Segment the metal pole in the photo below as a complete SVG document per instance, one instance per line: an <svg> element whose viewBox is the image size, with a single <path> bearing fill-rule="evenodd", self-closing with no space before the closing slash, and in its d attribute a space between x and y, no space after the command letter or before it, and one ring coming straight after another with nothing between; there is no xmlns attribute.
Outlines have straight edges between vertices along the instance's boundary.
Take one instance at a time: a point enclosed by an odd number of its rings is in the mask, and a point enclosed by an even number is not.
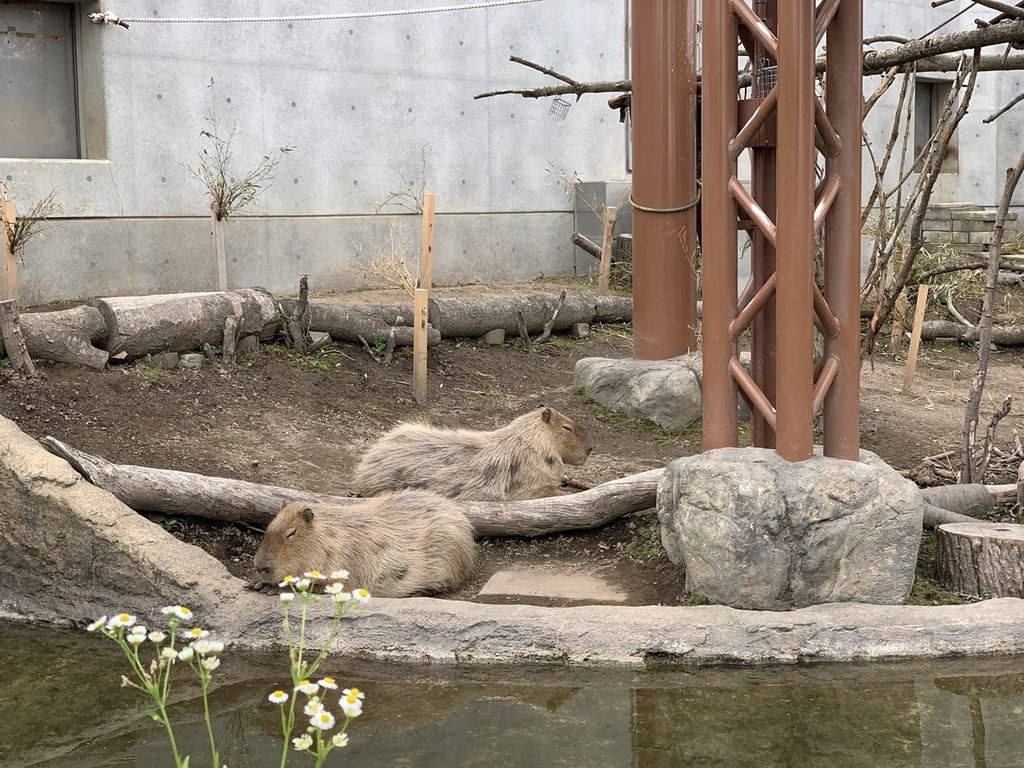
<svg viewBox="0 0 1024 768"><path fill-rule="evenodd" d="M812 322L814 233L813 229L815 144L814 101L814 2L792 1L779 3L778 40L779 44L778 157L787 170L778 176L777 195L780 204L777 219L777 419L776 426L777 452L787 461L801 461L811 457L813 450L813 326Z"/></svg>
<svg viewBox="0 0 1024 768"><path fill-rule="evenodd" d="M825 223L824 295L842 330L835 340L826 340L825 355L838 357L841 366L825 398L823 411L824 453L829 456L851 460L859 459L860 288L860 260L862 79L861 74L862 0L843 0L827 31L827 113L842 142L842 148L837 157L826 160L826 175L838 174L843 183Z"/></svg>
<svg viewBox="0 0 1024 768"><path fill-rule="evenodd" d="M776 361L776 300L773 296L754 320L751 327L751 375L767 399L774 404L777 400L776 385L777 368ZM771 221L777 221L776 197L777 153L774 132L767 126L760 132L773 139L751 148L751 194ZM757 226L751 230L751 275L755 289L759 289L776 271L776 250ZM751 412L751 445L758 447L776 447L775 433L757 408ZM764 98L766 83L776 79L768 76L767 68L777 63L768 59L762 45L756 45L755 53L754 77L762 80L756 95ZM777 33L777 0L755 0L753 7L758 16L773 33ZM773 125L778 119L773 116L768 122Z"/></svg>
<svg viewBox="0 0 1024 768"><path fill-rule="evenodd" d="M634 356L640 359L666 359L696 348L696 282L695 265L696 235L696 0L635 0L631 5L632 56L633 198L634 253L633 257L634 333ZM686 211L668 212L691 204Z"/></svg>
<svg viewBox="0 0 1024 768"><path fill-rule="evenodd" d="M728 142L736 136L738 122L736 97L737 69L735 46L737 27L735 18L723 0L703 0L702 129L702 239L703 301L702 334L703 356L703 446L705 450L736 445L738 436L737 385L728 370L735 351L727 328L736 315L737 297L737 220L736 205L729 193L729 183L735 167L728 153Z"/></svg>

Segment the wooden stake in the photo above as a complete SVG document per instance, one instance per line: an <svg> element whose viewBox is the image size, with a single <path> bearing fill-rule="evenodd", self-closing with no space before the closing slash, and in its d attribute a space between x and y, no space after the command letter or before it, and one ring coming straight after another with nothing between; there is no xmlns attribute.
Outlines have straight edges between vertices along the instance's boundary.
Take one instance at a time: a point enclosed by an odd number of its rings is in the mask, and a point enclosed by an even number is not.
<svg viewBox="0 0 1024 768"><path fill-rule="evenodd" d="M598 288L598 295L607 295L608 289L611 265L611 255L616 209L605 205L604 212L604 226L602 242Z"/></svg>
<svg viewBox="0 0 1024 768"><path fill-rule="evenodd" d="M929 286L923 283L919 287L912 331L902 389L902 394L909 394L916 371L917 359L921 335L921 330L924 318Z"/></svg>
<svg viewBox="0 0 1024 768"><path fill-rule="evenodd" d="M211 211L212 233L214 241L218 275L218 289L221 291L227 291L227 277L226 254L224 224L223 220L217 219L216 210L212 196L210 199L211 205Z"/></svg>
<svg viewBox="0 0 1024 768"><path fill-rule="evenodd" d="M3 341L6 353L11 362L12 367L16 372L32 379L37 375L35 367L29 355L21 329L15 300L0 301L0 337Z"/></svg>
<svg viewBox="0 0 1024 768"><path fill-rule="evenodd" d="M427 348L428 302L429 292L425 289L419 288L414 291L414 356L413 389L414 398L418 404L423 405L427 402Z"/></svg>
<svg viewBox="0 0 1024 768"><path fill-rule="evenodd" d="M0 226L0 242L2 242L2 296L4 300L18 300L18 279L17 260L11 246L8 230L8 225L13 226L16 220L16 209L14 201L7 200L0 202L0 218L2 218L2 226Z"/></svg>
<svg viewBox="0 0 1024 768"><path fill-rule="evenodd" d="M419 287L429 292L432 287L432 271L434 240L435 198L434 193L425 193L423 200L422 243L419 278Z"/></svg>

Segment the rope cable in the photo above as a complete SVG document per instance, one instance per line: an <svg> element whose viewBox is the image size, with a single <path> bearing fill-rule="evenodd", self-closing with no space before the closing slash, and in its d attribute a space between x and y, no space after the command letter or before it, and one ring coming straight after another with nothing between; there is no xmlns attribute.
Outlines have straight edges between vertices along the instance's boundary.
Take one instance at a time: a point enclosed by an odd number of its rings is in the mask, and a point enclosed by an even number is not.
<svg viewBox="0 0 1024 768"><path fill-rule="evenodd" d="M633 198L632 193L630 193L629 202L632 208L643 212L663 214L672 214L684 212L696 206L700 202L702 187L698 180L696 198L691 202L682 206L671 208L656 208L648 207L638 204Z"/></svg>
<svg viewBox="0 0 1024 768"><path fill-rule="evenodd" d="M95 13L90 15L91 21L98 24L109 23L127 27L128 23L238 23L291 22L360 19L408 15L416 15L454 11L482 9L536 2L540 0L490 0L492 1L460 5L453 5L429 8L318 15L300 16L230 17L201 17L181 18L148 17L121 17L107 13Z"/></svg>

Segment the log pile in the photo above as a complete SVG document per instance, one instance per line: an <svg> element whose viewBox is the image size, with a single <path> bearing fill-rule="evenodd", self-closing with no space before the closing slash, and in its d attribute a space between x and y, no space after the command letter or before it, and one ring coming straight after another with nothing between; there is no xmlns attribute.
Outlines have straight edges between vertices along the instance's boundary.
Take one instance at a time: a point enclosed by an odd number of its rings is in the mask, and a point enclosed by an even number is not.
<svg viewBox="0 0 1024 768"><path fill-rule="evenodd" d="M25 357L103 369L111 359L128 361L163 352L211 351L222 345L225 364L232 362L234 353L273 339L283 324L300 327L304 340L339 341L367 344L386 340L401 347L413 345L412 300L402 303L357 303L312 298L296 318L296 298L278 300L263 288L247 288L233 291L97 298L80 307L64 310L19 314L8 312L8 332L13 340L24 339ZM528 333L564 331L580 324L599 322L624 322L632 319L632 298L563 292L563 298L545 292L512 297L488 291L470 296L440 296L429 300L428 344L437 345L443 337L478 337L499 329L512 333L521 330L520 317ZM7 345L16 351L19 341Z"/></svg>

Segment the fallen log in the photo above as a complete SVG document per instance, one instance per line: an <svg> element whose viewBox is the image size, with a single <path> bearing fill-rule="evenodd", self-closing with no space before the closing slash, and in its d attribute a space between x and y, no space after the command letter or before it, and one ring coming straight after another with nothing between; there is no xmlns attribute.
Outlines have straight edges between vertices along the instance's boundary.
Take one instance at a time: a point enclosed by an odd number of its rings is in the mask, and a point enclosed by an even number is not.
<svg viewBox="0 0 1024 768"><path fill-rule="evenodd" d="M279 324L278 310L272 295L263 288L248 288L235 291L104 298L91 299L87 304L100 310L108 330L103 346L110 355L124 353L127 359L137 359L156 352L184 352L201 349L204 343L222 344L225 321L229 315L238 318L238 336L257 335L264 341L272 339Z"/></svg>
<svg viewBox="0 0 1024 768"><path fill-rule="evenodd" d="M361 304L312 300L308 303L309 317L308 330L328 333L333 340L360 343L360 337L373 344L380 340L387 340L394 328L395 344L399 346L413 346L413 328L410 324L413 316L412 299L408 304ZM442 336L437 327L428 328L428 345L438 345ZM296 304L296 299L281 299L281 307L288 316L293 312ZM395 323L399 317L401 322Z"/></svg>
<svg viewBox="0 0 1024 768"><path fill-rule="evenodd" d="M34 359L81 365L97 369L104 369L110 355L93 344L105 340L108 334L106 322L97 308L83 305L72 309L44 312L25 313L20 316L22 331L28 352Z"/></svg>
<svg viewBox="0 0 1024 768"><path fill-rule="evenodd" d="M266 526L285 503L302 500L351 505L359 500L351 497L314 494L298 490L164 469L115 464L77 450L48 435L39 441L47 450L64 459L89 482L108 491L132 509L172 515L188 515L222 521ZM656 469L601 484L581 493L519 502L456 502L472 523L477 536L537 536L568 530L595 528L630 513L655 507L658 481L664 469Z"/></svg>
<svg viewBox="0 0 1024 768"><path fill-rule="evenodd" d="M978 342L980 329L976 327L969 327L953 321L935 320L923 322L921 332L921 339L930 341L942 338L947 338L965 342ZM1001 346L1015 346L1024 345L1024 325L992 327L992 343Z"/></svg>
<svg viewBox="0 0 1024 768"><path fill-rule="evenodd" d="M478 337L492 330L503 329L509 336L520 333L519 313L522 313L528 333L540 333L551 319L561 296L543 293L523 296L498 296L491 294L475 294L460 296L438 296L430 299L429 320L445 338L460 337ZM576 323L623 322L632 320L632 301L631 297L577 293L566 293L565 300L552 326L551 331L565 331Z"/></svg>

